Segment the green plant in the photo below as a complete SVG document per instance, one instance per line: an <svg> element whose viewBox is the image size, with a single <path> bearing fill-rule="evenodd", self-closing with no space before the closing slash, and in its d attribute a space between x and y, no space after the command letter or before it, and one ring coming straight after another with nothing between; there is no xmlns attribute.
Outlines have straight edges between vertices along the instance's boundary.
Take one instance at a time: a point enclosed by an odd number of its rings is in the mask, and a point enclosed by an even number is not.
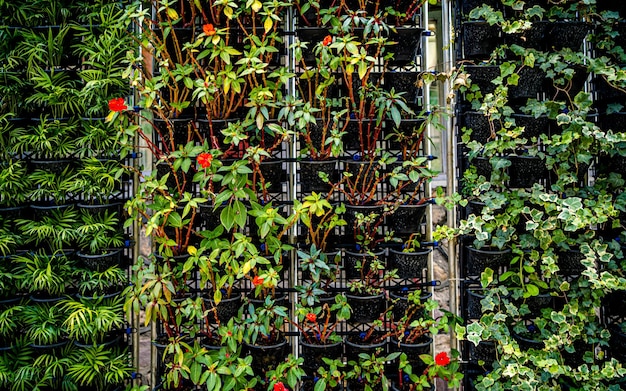
<svg viewBox="0 0 626 391"><path fill-rule="evenodd" d="M47 115L42 115L37 122L36 126L17 129L11 134L12 150L15 154L31 153L36 157L40 159L58 159L70 157L76 148L75 141L73 137L74 130L78 123L74 120L61 120L59 116L51 118Z"/></svg>
<svg viewBox="0 0 626 391"><path fill-rule="evenodd" d="M67 369L67 377L74 383L82 387L92 387L96 389L104 389L121 385L131 377L133 369L130 365L130 355L126 348L121 348L117 347L112 349L101 345L97 345L81 349L76 349L69 357L70 363Z"/></svg>
<svg viewBox="0 0 626 391"><path fill-rule="evenodd" d="M16 220L16 225L19 230L27 239L26 243L34 243L38 246L45 246L54 253L56 251L66 249L72 245L77 238L76 227L76 222L79 218L79 214L77 210L71 207L54 208L36 220L20 219Z"/></svg>
<svg viewBox="0 0 626 391"><path fill-rule="evenodd" d="M268 296L263 303L255 307L251 302L246 308L242 306L242 311L248 315L242 321L241 327L243 327L244 333L243 339L246 343L261 345L271 345L281 342L285 339L282 329L285 324L285 320L289 317L287 308L277 304L275 300Z"/></svg>
<svg viewBox="0 0 626 391"><path fill-rule="evenodd" d="M326 302L322 303L307 304L298 304L296 308L296 315L299 321L296 325L305 341L310 344L329 344L343 341L341 336L336 333L336 328L342 322L349 319L351 315L351 309L344 296L339 294L334 296L334 303L330 304Z"/></svg>
<svg viewBox="0 0 626 391"><path fill-rule="evenodd" d="M72 262L64 253L50 254L46 254L42 252L28 254L20 255L15 257L14 261L16 265L16 273L20 278L20 284L21 288L32 293L37 293L54 297L62 295L71 284Z"/></svg>
<svg viewBox="0 0 626 391"><path fill-rule="evenodd" d="M348 364L350 368L345 375L346 382L351 385L351 389L369 391L379 388L385 391L389 389L388 379L385 370L385 363L397 359L401 352L395 352L388 355L378 355L374 354L360 353L357 360L350 360Z"/></svg>
<svg viewBox="0 0 626 391"><path fill-rule="evenodd" d="M66 330L63 325L66 314L60 306L56 305L52 305L45 303L39 303L37 304L25 306L22 314L25 326L25 335L31 343L39 345L51 345L62 341L66 336Z"/></svg>
<svg viewBox="0 0 626 391"><path fill-rule="evenodd" d="M369 257L365 257L359 260L355 267L359 274L359 278L348 281L347 286L350 292L359 295L377 295L384 292L385 283L395 278L396 276L396 270L387 270L380 256L369 253Z"/></svg>
<svg viewBox="0 0 626 391"><path fill-rule="evenodd" d="M90 254L98 254L105 253L113 249L122 247L124 243L124 236L117 217L117 212L112 212L105 210L99 213L95 213L82 209L80 215L80 221L75 228L77 243L80 250Z"/></svg>
<svg viewBox="0 0 626 391"><path fill-rule="evenodd" d="M79 293L84 296L97 296L110 294L122 291L128 285L128 277L126 271L118 266L115 265L103 270L95 270L84 268L77 269L74 273L77 277L77 288Z"/></svg>
<svg viewBox="0 0 626 391"><path fill-rule="evenodd" d="M91 157L82 160L82 166L76 170L76 175L73 179L73 183L69 190L71 193L81 193L84 203L95 204L105 204L114 199L116 194L121 191L121 178L127 170L118 161L112 160L108 160L104 161Z"/></svg>
<svg viewBox="0 0 626 391"><path fill-rule="evenodd" d="M93 344L94 346L107 342L107 339L113 336L123 328L125 324L123 309L123 303L124 299L121 295L116 297L108 299L102 298L82 298L78 301L70 299L62 300L59 304L67 315L63 325L70 337L85 344Z"/></svg>
<svg viewBox="0 0 626 391"><path fill-rule="evenodd" d="M301 202L297 200L294 203L294 213L299 217L301 222L307 229L307 240L312 246L311 252L314 253L313 246L321 252L326 252L329 248L328 243L329 237L335 233L337 228L346 225L346 221L339 216L346 211L344 204L332 205L328 199L324 197L319 193L314 192L310 195L305 196Z"/></svg>
<svg viewBox="0 0 626 391"><path fill-rule="evenodd" d="M27 168L25 163L21 160L9 159L11 160L4 161L2 165L0 165L0 205L10 207L24 205L28 198L28 196L32 190L30 179L27 173Z"/></svg>

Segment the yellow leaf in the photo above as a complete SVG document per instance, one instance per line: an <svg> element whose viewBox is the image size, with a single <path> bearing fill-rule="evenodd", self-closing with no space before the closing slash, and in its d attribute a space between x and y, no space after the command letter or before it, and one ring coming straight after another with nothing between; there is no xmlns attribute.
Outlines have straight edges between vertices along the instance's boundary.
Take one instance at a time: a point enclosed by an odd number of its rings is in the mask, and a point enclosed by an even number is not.
<svg viewBox="0 0 626 391"><path fill-rule="evenodd" d="M224 13L225 15L229 20L232 19L233 15L233 9L231 7L227 6L224 9Z"/></svg>
<svg viewBox="0 0 626 391"><path fill-rule="evenodd" d="M264 22L264 28L266 33L269 33L271 30L273 26L273 22L271 18L269 17L267 17Z"/></svg>
<svg viewBox="0 0 626 391"><path fill-rule="evenodd" d="M106 116L105 121L106 122L111 122L116 114L116 112L112 111Z"/></svg>
<svg viewBox="0 0 626 391"><path fill-rule="evenodd" d="M251 7L254 12L258 12L262 7L262 3L260 1L256 0L257 1L254 1Z"/></svg>
<svg viewBox="0 0 626 391"><path fill-rule="evenodd" d="M172 8L167 8L167 13L169 18L174 19L178 19L179 17L179 16L176 10Z"/></svg>
<svg viewBox="0 0 626 391"><path fill-rule="evenodd" d="M197 254L197 249L193 246L188 246L187 250L189 254L193 256Z"/></svg>
<svg viewBox="0 0 626 391"><path fill-rule="evenodd" d="M249 273L248 272L251 270L251 266L252 268L250 261L246 261L248 262L245 262L242 268L242 272L244 275Z"/></svg>

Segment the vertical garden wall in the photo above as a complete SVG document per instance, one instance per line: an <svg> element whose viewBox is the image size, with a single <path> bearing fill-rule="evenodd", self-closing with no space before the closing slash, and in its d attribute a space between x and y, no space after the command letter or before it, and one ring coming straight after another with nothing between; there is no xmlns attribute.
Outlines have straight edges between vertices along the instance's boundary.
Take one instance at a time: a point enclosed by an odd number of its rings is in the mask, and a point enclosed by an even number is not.
<svg viewBox="0 0 626 391"><path fill-rule="evenodd" d="M459 382L458 363L450 350L442 351L435 365L432 345L433 337L456 320L448 313L432 318L438 303L430 298L429 260L432 247L424 222L431 202L429 182L437 173L428 168L433 156L426 155L429 129L439 122L439 110L428 107L425 90L436 78L424 69L422 45L428 8L426 1L397 1L392 2L346 1L246 2L206 1L153 1L150 8L134 3L125 11L124 27L138 31L136 42L141 51L129 54L128 76L137 93L134 107L115 107L111 117L128 151L140 147L153 157L153 167L139 167L140 183L136 195L126 204L131 217L142 224L154 243L152 253L137 259L126 309L145 310L145 324L153 328L154 387L171 390L204 389L339 389L366 390L392 387L405 390L434 383L437 373L454 384Z"/></svg>
<svg viewBox="0 0 626 391"><path fill-rule="evenodd" d="M623 151L624 135L624 7L619 2L597 1L504 1L461 1L458 5L458 28L457 63L460 70L457 119L459 134L458 155L461 171L459 190L463 197L462 219L455 233L460 234L460 267L462 278L462 315L466 323L463 357L467 361L466 386L471 389L623 389L623 350L624 234Z"/></svg>
<svg viewBox="0 0 626 391"><path fill-rule="evenodd" d="M127 324L123 311L124 297L122 293L128 283L127 265L130 258L130 238L123 226L124 217L122 205L131 193L114 127L105 122L109 99L129 94L128 82L122 80L125 52L131 43L127 32L112 26L122 14L122 4L96 1L75 1L46 0L20 2L0 1L0 144L0 390L120 390L133 372L128 351Z"/></svg>

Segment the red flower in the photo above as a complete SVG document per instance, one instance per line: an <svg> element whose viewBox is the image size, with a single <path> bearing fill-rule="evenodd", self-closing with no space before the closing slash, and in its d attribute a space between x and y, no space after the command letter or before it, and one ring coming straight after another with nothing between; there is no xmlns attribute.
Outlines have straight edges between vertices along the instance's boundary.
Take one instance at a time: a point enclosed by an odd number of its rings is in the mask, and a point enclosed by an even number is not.
<svg viewBox="0 0 626 391"><path fill-rule="evenodd" d="M211 24L204 24L203 27L203 32L208 36L212 36L216 34L216 30L215 30L213 25Z"/></svg>
<svg viewBox="0 0 626 391"><path fill-rule="evenodd" d="M322 42L323 46L327 46L331 44L332 43L332 39L331 35L327 35Z"/></svg>
<svg viewBox="0 0 626 391"><path fill-rule="evenodd" d="M278 382L274 384L274 391L287 391L287 390L282 382Z"/></svg>
<svg viewBox="0 0 626 391"><path fill-rule="evenodd" d="M306 319L310 322L316 322L317 318L316 319L316 314L312 313L308 313L306 316Z"/></svg>
<svg viewBox="0 0 626 391"><path fill-rule="evenodd" d="M125 104L124 98L113 98L108 102L109 108L111 111L115 112L119 112L127 109L127 107Z"/></svg>
<svg viewBox="0 0 626 391"><path fill-rule="evenodd" d="M255 276L253 280L253 284L256 286L262 285L264 281L264 279L258 276Z"/></svg>
<svg viewBox="0 0 626 391"><path fill-rule="evenodd" d="M197 160L201 167L207 169L205 168L210 168L213 157L210 153L201 153L197 156Z"/></svg>
<svg viewBox="0 0 626 391"><path fill-rule="evenodd" d="M448 365L450 362L450 358L447 354L446 352L439 352L435 357L435 361L436 365L443 366Z"/></svg>

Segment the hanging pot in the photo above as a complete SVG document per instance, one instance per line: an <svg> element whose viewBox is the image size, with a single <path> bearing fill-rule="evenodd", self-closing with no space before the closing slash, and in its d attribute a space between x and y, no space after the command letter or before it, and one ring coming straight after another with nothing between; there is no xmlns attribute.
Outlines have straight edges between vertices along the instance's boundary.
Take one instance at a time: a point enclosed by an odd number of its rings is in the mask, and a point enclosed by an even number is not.
<svg viewBox="0 0 626 391"><path fill-rule="evenodd" d="M384 76L383 90L390 91L393 89L396 93L403 92L403 97L407 104L407 106L417 113L421 111L422 103L421 99L422 95L422 90L420 80L420 73L411 71L387 71ZM420 36L413 38L416 39L421 40Z"/></svg>
<svg viewBox="0 0 626 391"><path fill-rule="evenodd" d="M509 87L509 99L520 99L537 98L539 94L543 91L544 84L546 77L546 73L538 67L527 67L523 67L517 72L519 76L519 81L518 85L512 86Z"/></svg>
<svg viewBox="0 0 626 391"><path fill-rule="evenodd" d="M479 362L482 362L484 367L490 368L493 363L496 359L496 342L488 340L489 341L480 341L478 345L475 346L472 342L468 343L469 347L469 362L473 364L479 364Z"/></svg>
<svg viewBox="0 0 626 391"><path fill-rule="evenodd" d="M316 161L312 160L301 160L299 163L299 179L300 189L302 193L321 192L326 193L331 189L331 185L323 180L318 173L323 172L331 182L336 182L338 174L336 169L337 165L337 160L331 160Z"/></svg>
<svg viewBox="0 0 626 391"><path fill-rule="evenodd" d="M546 50L551 51L555 51L566 49L570 49L574 51L580 51L584 40L591 30L591 24L586 22L574 21L557 21L548 23L545 38L546 36Z"/></svg>
<svg viewBox="0 0 626 391"><path fill-rule="evenodd" d="M405 151L412 151L421 141L420 137L424 131L424 118L415 118L413 119L407 118L403 120L402 118L398 126L394 121L386 121L387 129L386 129L388 136L386 137L388 144L388 150L398 150L400 156Z"/></svg>
<svg viewBox="0 0 626 391"><path fill-rule="evenodd" d="M363 341L367 333L365 332L352 332L344 338L346 361L359 361L359 354L364 353L370 356L374 353L376 356L387 355L387 340L378 341L383 333L375 331L367 341Z"/></svg>
<svg viewBox="0 0 626 391"><path fill-rule="evenodd" d="M361 233L358 225L357 214L363 214L365 217L373 214L377 215L376 219L382 219L383 207L376 205L359 205L345 204L345 212L342 218L346 221L345 230L346 241L352 242L356 239L356 235Z"/></svg>
<svg viewBox="0 0 626 391"><path fill-rule="evenodd" d="M517 45L527 49L544 50L546 39L546 32L548 28L549 22L539 21L533 21L531 27L522 31L511 34L507 34L505 37L505 42L509 45ZM511 53L513 57L516 55Z"/></svg>
<svg viewBox="0 0 626 391"><path fill-rule="evenodd" d="M346 299L351 308L351 316L349 320L350 323L370 323L379 318L386 308L385 295L386 294L382 293L375 295L368 295L366 294L362 295L350 293L346 293Z"/></svg>
<svg viewBox="0 0 626 391"><path fill-rule="evenodd" d="M206 316L211 323L227 324L230 319L238 317L239 311L243 303L241 294L233 293L233 296L229 298L224 298L216 305L212 298L207 296L203 298L205 305Z"/></svg>
<svg viewBox="0 0 626 391"><path fill-rule="evenodd" d="M545 183L548 178L548 173L545 162L540 157L532 156L518 156L514 155L507 158L512 162L509 168L509 178L508 186L511 188L530 188L537 183Z"/></svg>
<svg viewBox="0 0 626 391"><path fill-rule="evenodd" d="M483 60L488 60L491 56L493 51L501 44L500 29L499 25L491 25L486 22L480 21L462 22L462 55L463 59Z"/></svg>
<svg viewBox="0 0 626 391"><path fill-rule="evenodd" d="M395 31L391 31L388 37L390 41L397 42L397 44L392 46L390 51L393 53L393 59L389 60L388 65L393 66L405 66L414 62L417 57L421 52L421 45L423 29L419 28L405 27L396 27ZM403 91L405 90L396 90L396 92Z"/></svg>
<svg viewBox="0 0 626 391"><path fill-rule="evenodd" d="M483 271L488 267L495 271L497 271L504 267L508 266L510 261L511 251L510 249L505 249L483 248L477 249L470 246L466 246L467 253L466 276L480 276Z"/></svg>
<svg viewBox="0 0 626 391"><path fill-rule="evenodd" d="M290 351L290 347L286 339L283 336L282 339L270 345L263 345L244 343L244 347L245 355L249 355L253 357L251 366L253 369L255 374L262 374L269 370L273 369L286 358Z"/></svg>
<svg viewBox="0 0 626 391"><path fill-rule="evenodd" d="M585 259L585 255L578 250L574 249L569 249L571 250L559 251L557 253L557 264L560 270L560 274L564 276L576 276L581 274L586 268L581 261Z"/></svg>
<svg viewBox="0 0 626 391"><path fill-rule="evenodd" d="M492 139L492 131L488 117L481 112L471 111L466 111L461 116L462 120L461 127L466 129L462 129L462 133L464 134L471 131L469 137L471 141L475 141L484 144ZM494 129L495 132L498 129Z"/></svg>
<svg viewBox="0 0 626 391"><path fill-rule="evenodd" d="M469 286L466 291L466 314L463 316L467 319L480 319L482 315L482 305L481 301L486 297L484 293L484 289L480 287L474 286Z"/></svg>
<svg viewBox="0 0 626 391"><path fill-rule="evenodd" d="M260 163L259 172L255 172L253 175L253 181L255 190L259 193L269 192L272 193L282 192L282 184L286 179L285 174L285 170L283 167L284 160L280 159L265 160Z"/></svg>
<svg viewBox="0 0 626 391"><path fill-rule="evenodd" d="M346 279L363 279L367 275L370 270L370 265L373 260L381 259L384 255L384 250L376 250L369 252L358 252L346 250L343 257L344 263L343 269L345 272Z"/></svg>
<svg viewBox="0 0 626 391"><path fill-rule="evenodd" d="M419 340L410 343L398 341L395 337L390 337L389 348L389 353L400 352L406 354L408 363L412 366L413 373L422 373L428 366L421 360L420 355L426 354L430 353L433 340L429 335L423 335ZM392 373L398 372L397 371L398 358L390 367Z"/></svg>
<svg viewBox="0 0 626 391"><path fill-rule="evenodd" d="M523 136L530 141L534 137L539 138L543 134L549 134L550 126L550 122L547 116L543 115L538 117L531 115L518 113L511 115L515 121L515 126L524 127Z"/></svg>
<svg viewBox="0 0 626 391"><path fill-rule="evenodd" d="M305 341L302 336L299 344L301 348L301 356L304 360L303 367L308 376L316 376L318 368L325 365L323 358L327 358L333 360L341 358L343 351L343 345L342 341L328 344L319 344L304 342Z"/></svg>
<svg viewBox="0 0 626 391"><path fill-rule="evenodd" d="M112 249L101 254L89 254L78 251L76 255L82 266L90 270L97 271L103 271L108 269L113 266L122 267L122 256L123 248Z"/></svg>
<svg viewBox="0 0 626 391"><path fill-rule="evenodd" d="M412 316L408 320L418 319L423 317L425 314L424 307L416 309L410 308L416 304L408 302L408 296L409 292L407 287L398 292L390 291L389 293L390 301L389 305L392 306L393 321L398 321L404 317L409 315L407 311L412 311ZM420 298L420 304L425 303L428 299L432 297L432 293L428 292L422 292Z"/></svg>
<svg viewBox="0 0 626 391"><path fill-rule="evenodd" d="M177 118L165 119L155 118L153 121L155 126L154 141L158 148L164 151L174 152L178 146L184 146L190 141L194 139L197 129L194 120L189 118Z"/></svg>
<svg viewBox="0 0 626 391"><path fill-rule="evenodd" d="M418 205L406 204L399 205L395 211L387 217L387 222L390 229L394 231L395 234L400 235L409 235L413 233L417 233L422 231L421 227L429 204L427 203L423 203Z"/></svg>
<svg viewBox="0 0 626 391"><path fill-rule="evenodd" d="M388 269L397 269L397 274L399 278L406 279L411 279L413 278L421 280L424 276L424 272L427 268L428 264L428 256L432 250L430 249L423 249L419 251L411 252L406 252L390 248L389 250Z"/></svg>
<svg viewBox="0 0 626 391"><path fill-rule="evenodd" d="M478 86L483 95L483 96L489 93L494 93L496 86L492 81L500 76L500 70L498 66L486 65L466 65L465 70L471 80L472 85Z"/></svg>

